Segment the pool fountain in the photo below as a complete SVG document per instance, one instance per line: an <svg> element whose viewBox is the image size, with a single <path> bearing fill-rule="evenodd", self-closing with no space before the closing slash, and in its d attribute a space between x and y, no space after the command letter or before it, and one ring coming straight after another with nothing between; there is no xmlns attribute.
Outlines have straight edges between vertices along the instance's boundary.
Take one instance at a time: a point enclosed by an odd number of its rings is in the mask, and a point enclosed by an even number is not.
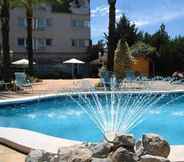
<svg viewBox="0 0 184 162"><path fill-rule="evenodd" d="M168 83L168 78L158 77L153 78L151 81L146 78L141 78L139 77L134 80L129 80L125 79L118 82L115 76L111 75L112 77L108 79L108 83L103 79L101 79L101 87L94 87L87 81L80 82L75 83L79 90L81 89L85 89L85 92L74 92L70 96L77 105L84 110L91 120L93 121L104 136L107 141L111 141L119 134L126 133L130 133L132 129L136 127L144 120L146 115L150 110L154 110L155 107L163 108L176 101L184 97L183 95L177 96L178 95L168 97L170 92L166 91L158 91L151 89L152 82L156 80L167 81ZM174 81L174 79L169 79L169 84L180 83L180 81Z"/></svg>

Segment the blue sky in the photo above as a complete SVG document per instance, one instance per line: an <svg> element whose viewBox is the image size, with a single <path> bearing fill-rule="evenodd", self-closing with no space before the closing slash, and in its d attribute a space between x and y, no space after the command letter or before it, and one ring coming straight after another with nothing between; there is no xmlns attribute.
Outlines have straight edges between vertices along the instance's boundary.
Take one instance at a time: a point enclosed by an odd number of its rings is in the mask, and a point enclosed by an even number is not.
<svg viewBox="0 0 184 162"><path fill-rule="evenodd" d="M131 21L135 23L140 30L145 31L151 33L157 31L161 23L162 23L166 24L166 28L169 34L173 37L179 35L184 35L184 0L117 0L117 19L119 19L122 14L123 13L127 15L130 20ZM108 22L108 6L107 1L109 0L91 0L91 16L92 34L92 38L95 43L98 40L103 38L103 32L107 32Z"/></svg>

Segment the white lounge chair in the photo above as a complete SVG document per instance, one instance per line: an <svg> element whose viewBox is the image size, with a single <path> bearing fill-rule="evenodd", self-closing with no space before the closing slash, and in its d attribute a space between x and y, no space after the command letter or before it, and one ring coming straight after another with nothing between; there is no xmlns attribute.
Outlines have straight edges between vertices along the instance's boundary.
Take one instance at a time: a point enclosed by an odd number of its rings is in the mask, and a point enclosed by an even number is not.
<svg viewBox="0 0 184 162"><path fill-rule="evenodd" d="M16 87L20 88L24 88L29 87L27 88L32 88L32 84L30 80L28 80L26 74L23 72L15 72L15 83Z"/></svg>

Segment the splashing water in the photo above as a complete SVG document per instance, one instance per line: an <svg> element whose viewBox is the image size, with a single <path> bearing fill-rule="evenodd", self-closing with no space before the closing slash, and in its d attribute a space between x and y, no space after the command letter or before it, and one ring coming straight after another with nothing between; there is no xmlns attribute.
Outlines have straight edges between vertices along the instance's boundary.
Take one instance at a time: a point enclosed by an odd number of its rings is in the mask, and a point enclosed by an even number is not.
<svg viewBox="0 0 184 162"><path fill-rule="evenodd" d="M165 100L168 93L164 92L160 93L161 92L151 90L151 83L148 84L145 80L136 79L135 81L124 80L117 84L117 80L113 76L109 81L107 87L107 83L102 79L102 87L98 88L93 87L88 81L84 81L76 84L81 91L81 87L86 92L74 92L71 96L72 100L77 104L87 113L90 118L96 125L103 134L105 138L109 140L113 140L116 135L122 133L128 133L139 124L143 121L143 118L149 110L154 108L157 104L161 102L161 107L175 101L179 97L175 97L169 100ZM145 89L140 91L140 86Z"/></svg>

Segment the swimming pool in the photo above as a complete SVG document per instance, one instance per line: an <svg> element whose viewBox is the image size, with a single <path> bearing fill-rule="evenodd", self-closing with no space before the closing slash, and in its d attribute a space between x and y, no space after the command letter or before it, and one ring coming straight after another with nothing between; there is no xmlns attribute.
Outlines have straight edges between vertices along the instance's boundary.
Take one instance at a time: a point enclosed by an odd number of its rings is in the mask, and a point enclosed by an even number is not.
<svg viewBox="0 0 184 162"><path fill-rule="evenodd" d="M9 105L5 106L0 106L0 127L6 127L26 129L50 135L69 139L83 141L96 142L102 140L103 136L95 125L89 118L83 110L68 96L61 96L52 98L39 101L39 100L27 103ZM154 108L150 109L144 117L144 121L135 128L130 131L132 133L138 138L144 133L150 133L150 132L159 134L168 140L170 144L184 144L184 140L183 136L184 132L184 97L183 97L168 105L163 106L160 110L160 105L167 101L165 100L170 100L170 97L181 95L184 94L170 94L157 104Z"/></svg>

